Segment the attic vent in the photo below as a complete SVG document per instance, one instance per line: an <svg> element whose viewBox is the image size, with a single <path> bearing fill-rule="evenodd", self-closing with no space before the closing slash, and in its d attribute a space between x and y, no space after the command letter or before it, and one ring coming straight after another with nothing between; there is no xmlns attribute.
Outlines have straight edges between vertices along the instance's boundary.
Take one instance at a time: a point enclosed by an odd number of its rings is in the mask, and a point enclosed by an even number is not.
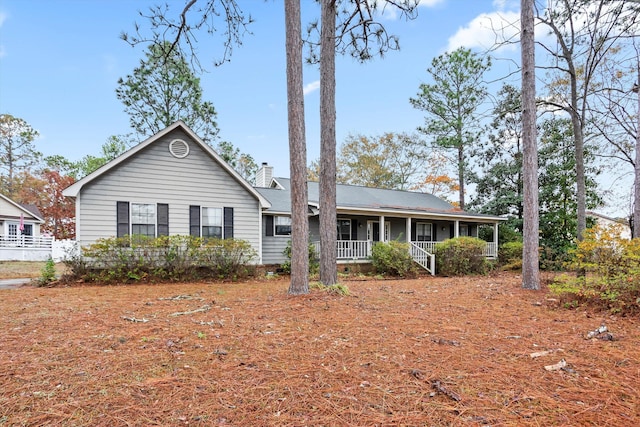
<svg viewBox="0 0 640 427"><path fill-rule="evenodd" d="M169 150L172 155L177 158L185 158L189 153L189 146L184 140L178 139L174 139L176 140L171 141L169 145Z"/></svg>

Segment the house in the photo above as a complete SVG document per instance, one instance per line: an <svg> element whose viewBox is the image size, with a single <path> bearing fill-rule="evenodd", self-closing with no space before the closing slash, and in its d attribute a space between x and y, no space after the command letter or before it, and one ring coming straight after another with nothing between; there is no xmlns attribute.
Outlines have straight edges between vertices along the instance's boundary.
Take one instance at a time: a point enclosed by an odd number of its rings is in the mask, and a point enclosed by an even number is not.
<svg viewBox="0 0 640 427"><path fill-rule="evenodd" d="M76 239L83 247L101 238L139 234L153 236L173 234L242 239L249 242L258 255L257 264L277 264L286 261L283 252L290 238L291 218L289 178L273 178L273 168L264 163L256 176L256 186L252 185L243 178L182 122L178 121L65 189L63 194L76 199ZM365 262L370 253L373 242L397 239L405 241L409 235L414 259L433 272L433 249L435 242L462 235L478 236L479 227L487 225L493 227L493 241L487 243L486 256L497 256L497 230L501 217L473 214L456 210L448 203L430 194L340 185L337 189L337 227L338 231L337 256L339 262ZM309 182L309 206L310 240L317 245L319 240L319 210L318 183Z"/></svg>
<svg viewBox="0 0 640 427"><path fill-rule="evenodd" d="M406 236L410 236L411 250L415 260L429 271L433 271L433 255L436 243L451 238L461 236L478 236L480 227L487 226L492 228L492 242L487 242L485 252L486 257L497 257L497 242L498 224L503 218L489 215L473 214L456 209L449 203L433 195L424 193L338 184L336 190L337 227L338 234L337 259L339 263L367 261L374 242L396 240L407 242ZM282 254L290 236L290 180L286 178L270 178L269 182L262 179L272 175L271 167L263 164L258 176L256 189L271 202L273 206L264 210L262 255L264 264L279 263L283 261ZM310 242L319 247L320 236L319 221L319 183L308 182L308 190Z"/></svg>
<svg viewBox="0 0 640 427"><path fill-rule="evenodd" d="M628 221L622 218L614 218L592 211L586 211L586 216L594 219L597 224L602 227L617 226L620 230L620 238L625 239L631 239L631 229L630 225Z"/></svg>
<svg viewBox="0 0 640 427"><path fill-rule="evenodd" d="M0 261L14 260L35 261L45 260L50 256L53 238L41 235L40 228L45 221L36 206L20 204L0 193Z"/></svg>

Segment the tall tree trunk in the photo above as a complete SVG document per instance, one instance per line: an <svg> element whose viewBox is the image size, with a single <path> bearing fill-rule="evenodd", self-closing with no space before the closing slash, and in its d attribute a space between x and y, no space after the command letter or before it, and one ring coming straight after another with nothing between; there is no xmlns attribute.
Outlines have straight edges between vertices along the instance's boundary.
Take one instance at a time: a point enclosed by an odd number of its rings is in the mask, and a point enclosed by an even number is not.
<svg viewBox="0 0 640 427"><path fill-rule="evenodd" d="M578 104L576 91L577 82L573 82L576 77L572 74L572 98L571 105L572 103L571 119L574 135L576 171L576 192L577 214L577 237L578 241L582 241L584 232L586 229L586 182L584 158L584 136L581 117L580 119L576 109Z"/></svg>
<svg viewBox="0 0 640 427"><path fill-rule="evenodd" d="M336 247L337 241L336 184L336 142L335 65L335 37L336 15L336 0L322 0L321 27L320 78L320 118L321 130L320 179L320 240L321 244L320 263L320 279L323 285L329 286L337 283Z"/></svg>
<svg viewBox="0 0 640 427"><path fill-rule="evenodd" d="M634 182L634 191L633 230L633 238L640 238L640 62L638 62L638 81L633 90L637 93L638 98L637 121L635 152L635 162L634 167L635 171Z"/></svg>
<svg viewBox="0 0 640 427"><path fill-rule="evenodd" d="M523 262L522 287L526 289L540 290L539 269L539 255L538 251L539 239L538 184L538 162L536 128L535 71L534 6L534 0L521 0L521 46L522 68L522 110L523 132L523 175L524 185L523 191L524 207L523 230Z"/></svg>
<svg viewBox="0 0 640 427"><path fill-rule="evenodd" d="M460 134L459 138L458 157L458 169L459 191L459 206L461 210L465 210L465 193L464 170L464 149L462 141L462 137Z"/></svg>
<svg viewBox="0 0 640 427"><path fill-rule="evenodd" d="M306 148L304 114L303 74L302 65L302 41L300 0L285 0L286 50L286 63L288 110L288 126L290 161L291 204L292 219L291 242L291 280L289 290L289 294L306 294L309 290L308 270L309 266L308 251L308 200L306 176Z"/></svg>

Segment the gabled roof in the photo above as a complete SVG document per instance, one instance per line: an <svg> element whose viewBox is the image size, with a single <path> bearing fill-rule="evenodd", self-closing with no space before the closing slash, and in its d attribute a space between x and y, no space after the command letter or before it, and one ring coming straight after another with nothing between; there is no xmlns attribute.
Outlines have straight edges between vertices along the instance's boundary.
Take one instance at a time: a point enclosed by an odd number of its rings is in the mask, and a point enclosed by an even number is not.
<svg viewBox="0 0 640 427"><path fill-rule="evenodd" d="M500 221L505 219L497 216L471 213L456 209L449 203L431 194L407 191L375 188L342 184L338 184L336 188L336 204L338 210L347 211L377 212L392 214L406 214L457 217L466 219ZM272 213L287 214L291 212L290 195L290 178L274 178L281 188L255 188L265 197L271 201L272 206L268 211ZM308 184L308 202L310 206L319 207L319 183L311 181Z"/></svg>
<svg viewBox="0 0 640 427"><path fill-rule="evenodd" d="M12 205L30 217L34 218L38 223L43 223L45 222L38 208L34 205L24 204L20 204L14 201L8 197L0 193L0 198L4 200L8 203Z"/></svg>
<svg viewBox="0 0 640 427"><path fill-rule="evenodd" d="M216 162L230 175L237 181L250 193L259 200L262 206L267 208L270 207L270 202L266 199L248 182L239 174L226 162L207 144L194 133L183 121L179 120L168 127L135 146L116 158L102 166L95 171L79 180L70 186L63 190L63 195L69 197L77 197L82 187L106 173L116 166L122 163L155 142L171 132L179 128L183 131L196 143Z"/></svg>

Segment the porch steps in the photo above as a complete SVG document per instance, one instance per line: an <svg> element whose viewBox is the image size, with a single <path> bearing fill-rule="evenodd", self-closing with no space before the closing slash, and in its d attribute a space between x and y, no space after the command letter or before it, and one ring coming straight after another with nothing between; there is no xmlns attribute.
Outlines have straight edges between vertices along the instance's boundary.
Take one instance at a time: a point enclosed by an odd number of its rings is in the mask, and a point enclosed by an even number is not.
<svg viewBox="0 0 640 427"><path fill-rule="evenodd" d="M419 246L412 242L411 241L410 248L411 256L415 262L426 270L432 275L435 275L435 254L428 252Z"/></svg>

